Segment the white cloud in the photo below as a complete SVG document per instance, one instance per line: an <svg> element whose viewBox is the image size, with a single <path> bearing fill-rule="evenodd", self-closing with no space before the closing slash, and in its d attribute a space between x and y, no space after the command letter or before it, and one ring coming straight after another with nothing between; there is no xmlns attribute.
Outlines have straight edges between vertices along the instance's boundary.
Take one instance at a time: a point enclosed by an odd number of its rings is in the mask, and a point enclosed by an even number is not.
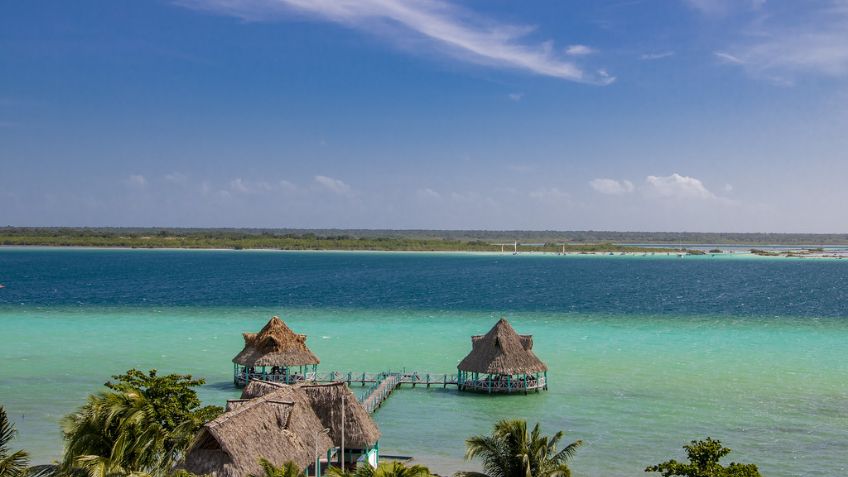
<svg viewBox="0 0 848 477"><path fill-rule="evenodd" d="M669 176L647 176L645 183L645 191L647 195L655 197L685 199L711 199L716 198L715 194L708 190L699 179L693 177L680 175L675 173Z"/></svg>
<svg viewBox="0 0 848 477"><path fill-rule="evenodd" d="M746 63L746 61L729 53L718 51L713 52L714 56L723 62L728 63L741 65Z"/></svg>
<svg viewBox="0 0 848 477"><path fill-rule="evenodd" d="M514 93L510 93L508 96L509 99L513 101L517 102L523 99L525 93L521 92L516 92Z"/></svg>
<svg viewBox="0 0 848 477"><path fill-rule="evenodd" d="M604 194L615 195L619 195L629 193L635 190L633 183L627 180L618 180L606 178L598 178L593 180L588 184L596 191Z"/></svg>
<svg viewBox="0 0 848 477"><path fill-rule="evenodd" d="M724 185L724 191L730 193L728 192L732 192L734 188L733 187L730 183Z"/></svg>
<svg viewBox="0 0 848 477"><path fill-rule="evenodd" d="M130 186L138 188L142 188L146 186L147 182L146 178L142 175L130 175L127 180L127 182Z"/></svg>
<svg viewBox="0 0 848 477"><path fill-rule="evenodd" d="M266 181L249 181L241 178L237 178L230 181L228 185L228 192L242 194L258 194L273 192L276 188Z"/></svg>
<svg viewBox="0 0 848 477"><path fill-rule="evenodd" d="M390 34L395 43L409 43L417 37L425 40L430 47L459 59L483 64L527 71L532 73L585 83L608 84L612 82L612 77L599 77L586 72L575 63L556 55L550 43L532 45L523 39L535 28L521 25L500 24L442 0L421 0L414 2L399 0L282 0L270 1L248 0L173 0L177 4L192 8L236 16L250 21L267 20L294 14L337 23L369 32L379 31Z"/></svg>
<svg viewBox="0 0 848 477"><path fill-rule="evenodd" d="M251 192L251 190L246 181L241 178L237 178L230 181L229 186L229 190L233 192L241 193L243 194Z"/></svg>
<svg viewBox="0 0 848 477"><path fill-rule="evenodd" d="M589 55L595 53L594 49L585 45L575 44L576 45L571 45L565 49L565 53L570 56L582 56Z"/></svg>
<svg viewBox="0 0 848 477"><path fill-rule="evenodd" d="M640 57L641 60L650 61L654 60L658 60L674 56L674 51L660 51L662 52L646 53L642 54Z"/></svg>
<svg viewBox="0 0 848 477"><path fill-rule="evenodd" d="M284 192L295 192L299 189L296 184L286 180L281 180L280 179L279 184L280 189Z"/></svg>
<svg viewBox="0 0 848 477"><path fill-rule="evenodd" d="M337 194L342 195L346 195L351 193L351 187L347 184L341 180L321 175L316 175L314 178L315 182L327 189Z"/></svg>

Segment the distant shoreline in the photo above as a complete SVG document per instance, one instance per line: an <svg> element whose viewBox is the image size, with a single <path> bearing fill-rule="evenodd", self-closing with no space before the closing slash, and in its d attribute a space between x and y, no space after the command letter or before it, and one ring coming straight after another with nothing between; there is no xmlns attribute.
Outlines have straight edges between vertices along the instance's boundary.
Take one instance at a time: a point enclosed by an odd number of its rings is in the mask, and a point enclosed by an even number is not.
<svg viewBox="0 0 848 477"><path fill-rule="evenodd" d="M711 253L693 249L678 249L670 250L655 248L650 251L633 251L627 250L605 251L575 251L557 252L537 250L523 250L516 253L510 251L450 250L379 250L357 249L298 249L252 248L177 247L149 247L57 245L0 245L0 250L59 250L146 251L227 252L306 253L341 253L396 254L451 254L458 255L546 257L560 256L567 257L587 257L678 258L708 258L712 257L762 259L792 258L797 259L848 259L848 249L832 251L818 251L791 249L772 251L751 250L737 245L729 246L734 249Z"/></svg>
<svg viewBox="0 0 848 477"><path fill-rule="evenodd" d="M806 236L814 245L789 244L779 240L768 244L695 241L686 244L683 239L721 238L707 234L628 233L610 232L552 232L420 231L379 231L347 230L300 232L284 229L273 230L253 229L134 229L112 228L29 228L1 227L0 232L0 246L120 249L213 250L341 251L360 252L414 252L558 255L654 255L660 254L690 256L748 253L761 256L827 257L838 258L848 254L848 246L834 243L823 243L825 236ZM663 241L585 241L592 237L658 239ZM664 242L672 238L680 239L679 243L671 244ZM770 235L756 234L747 238L766 238ZM827 236L831 242L842 236Z"/></svg>
<svg viewBox="0 0 848 477"><path fill-rule="evenodd" d="M744 233L722 232L650 232L523 230L437 230L415 229L343 229L263 228L193 228L171 227L19 227L0 227L0 241L59 239L92 240L137 239L144 237L148 239L185 239L219 241L223 239L244 241L270 239L347 240L381 242L404 241L418 243L447 243L480 246L498 243L546 244L550 243L586 246L594 244L614 244L628 246L664 246L669 248L694 247L713 245L724 246L776 247L781 246L804 247L848 247L848 233L809 234L805 233Z"/></svg>

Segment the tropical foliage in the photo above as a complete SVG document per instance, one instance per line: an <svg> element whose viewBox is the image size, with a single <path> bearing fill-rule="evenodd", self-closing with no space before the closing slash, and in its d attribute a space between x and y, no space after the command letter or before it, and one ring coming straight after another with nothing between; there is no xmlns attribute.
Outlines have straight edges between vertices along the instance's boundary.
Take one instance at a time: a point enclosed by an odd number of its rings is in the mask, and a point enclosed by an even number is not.
<svg viewBox="0 0 848 477"><path fill-rule="evenodd" d="M397 461L379 463L376 469L367 464L362 464L358 466L354 472L346 471L333 467L329 469L328 474L332 477L431 477L431 472L427 467L420 465L407 466L401 462Z"/></svg>
<svg viewBox="0 0 848 477"><path fill-rule="evenodd" d="M731 463L726 468L718 463L720 459L730 453L731 449L722 446L721 442L708 437L704 440L693 441L688 445L682 446L686 451L689 463L681 463L673 459L659 464L647 467L645 472L659 472L664 477L678 476L683 477L762 477L756 465L750 464Z"/></svg>
<svg viewBox="0 0 848 477"><path fill-rule="evenodd" d="M180 458L203 423L223 411L220 407L210 406L202 407L193 388L205 382L186 375L157 376L156 369L146 374L137 370L130 370L124 375L112 376L117 381L105 383L109 390L89 397L86 403L75 412L65 417L61 423L65 444L65 454L60 466L61 473L66 474L85 472L89 477L101 477L144 474L156 477L167 475Z"/></svg>
<svg viewBox="0 0 848 477"><path fill-rule="evenodd" d="M259 475L252 475L249 477L305 477L305 473L294 462L289 461L279 467L274 466L271 462L264 458L260 459L260 464L263 470L263 474Z"/></svg>
<svg viewBox="0 0 848 477"><path fill-rule="evenodd" d="M220 229L215 230L195 229L117 229L24 228L0 227L0 245L18 246L23 245L149 248L202 248L314 250L442 251L500 251L502 247L491 242L509 242L507 250L511 250L513 240L536 243L541 245L518 245L518 251L542 251L554 253L563 250L562 243L566 243L565 252L669 252L675 249L666 249L619 245L607 241L574 244L572 239L565 235L559 238L552 236L545 240L530 239L526 236L536 237L535 233L521 232L524 235L490 236L483 232L475 231L480 237L467 237L448 231L429 232L425 231L350 231L344 235L336 231L323 231L294 233L283 230Z"/></svg>
<svg viewBox="0 0 848 477"><path fill-rule="evenodd" d="M10 443L14 438L16 434L16 430L9 420L6 412L4 408L0 406L0 477L24 477L27 473L27 468L29 461L28 453L22 450L12 452L9 447Z"/></svg>
<svg viewBox="0 0 848 477"><path fill-rule="evenodd" d="M569 477L571 474L568 463L583 442L578 440L567 445L561 450L556 449L564 435L561 430L552 436L542 436L538 422L529 433L526 420L502 420L495 424L493 434L486 436L474 436L466 440L466 459L481 458L484 475L491 477ZM457 475L471 477L481 474L470 472L462 472Z"/></svg>

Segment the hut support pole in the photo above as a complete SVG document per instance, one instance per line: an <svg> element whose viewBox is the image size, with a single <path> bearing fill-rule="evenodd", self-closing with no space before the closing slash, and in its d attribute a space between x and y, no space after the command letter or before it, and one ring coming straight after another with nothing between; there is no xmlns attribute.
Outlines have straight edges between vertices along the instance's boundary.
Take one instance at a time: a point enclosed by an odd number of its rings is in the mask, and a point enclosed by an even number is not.
<svg viewBox="0 0 848 477"><path fill-rule="evenodd" d="M345 469L344 464L345 442L345 395L346 394L342 393L341 412L341 440L340 467L343 471Z"/></svg>

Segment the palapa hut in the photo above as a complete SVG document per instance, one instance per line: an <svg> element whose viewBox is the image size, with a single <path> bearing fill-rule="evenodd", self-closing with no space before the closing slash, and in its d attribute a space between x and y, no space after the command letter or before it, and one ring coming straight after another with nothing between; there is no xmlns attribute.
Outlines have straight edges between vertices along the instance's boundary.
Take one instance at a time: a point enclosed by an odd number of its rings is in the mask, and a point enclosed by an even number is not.
<svg viewBox="0 0 848 477"><path fill-rule="evenodd" d="M325 427L331 429L329 434L335 445L341 449L342 453L339 457L345 466L354 466L361 457L375 468L379 462L379 443L380 433L379 429L371 417L344 382L339 382L328 384L318 384L304 383L297 386L309 395L313 408Z"/></svg>
<svg viewBox="0 0 848 477"><path fill-rule="evenodd" d="M319 360L309 349L305 344L306 336L294 333L279 317L275 316L257 333L243 333L244 343L244 349L233 358L234 368L234 383L238 386L243 386L251 380L257 380L288 383L292 383L304 380L309 371L315 374Z"/></svg>
<svg viewBox="0 0 848 477"><path fill-rule="evenodd" d="M282 388L255 398L230 401L224 414L205 424L189 448L181 467L196 475L209 475L213 477L246 477L250 475L263 475L259 460L264 457L278 467L291 460L302 469L314 469L310 474L314 475L319 456L326 455L328 461L335 446L329 436L322 431L325 427L313 409L309 396L287 385Z"/></svg>
<svg viewBox="0 0 848 477"><path fill-rule="evenodd" d="M502 319L485 335L472 337L472 351L458 364L458 386L460 390L494 393L527 392L531 390L547 389L547 366L532 352L533 340L531 335L518 335L506 319Z"/></svg>
<svg viewBox="0 0 848 477"><path fill-rule="evenodd" d="M242 399L247 400L277 392L280 388L288 388L304 394L309 399L312 408L321 421L324 428L330 429L329 435L335 447L340 449L339 458L347 467L354 466L360 457L375 467L379 462L379 445L380 431L369 414L346 385L342 382L326 384L304 383L292 386L269 382L251 381L245 388L242 394Z"/></svg>

